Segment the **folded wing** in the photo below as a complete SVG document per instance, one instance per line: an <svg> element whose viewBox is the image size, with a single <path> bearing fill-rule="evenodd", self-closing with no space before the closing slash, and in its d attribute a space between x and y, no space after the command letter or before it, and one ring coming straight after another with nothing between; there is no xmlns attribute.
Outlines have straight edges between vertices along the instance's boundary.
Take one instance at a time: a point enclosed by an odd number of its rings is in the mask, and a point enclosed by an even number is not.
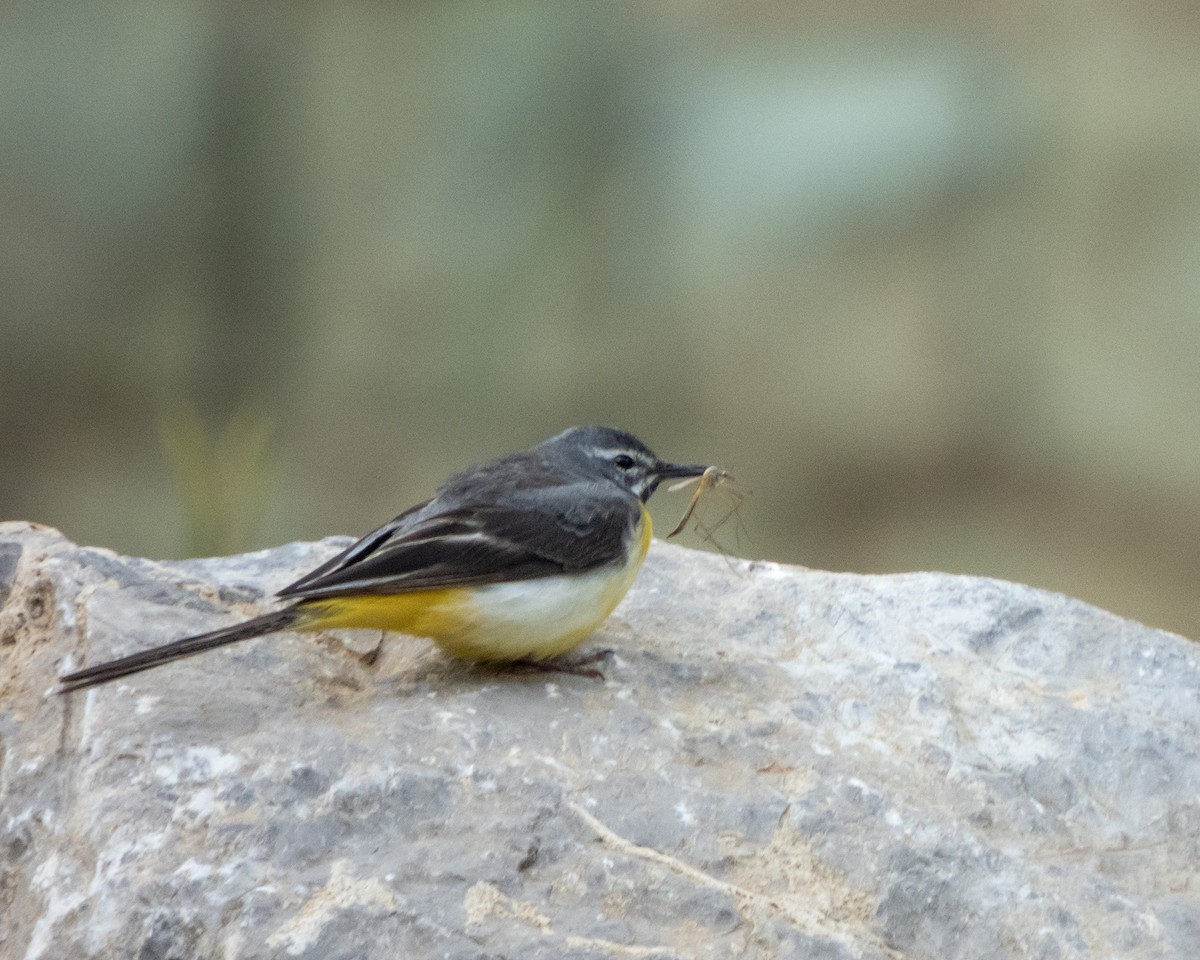
<svg viewBox="0 0 1200 960"><path fill-rule="evenodd" d="M291 599L311 599L361 593L400 593L426 589L526 579L588 570L625 560L627 543L641 516L641 507L632 496L610 485L582 483L545 490L514 491L503 503L463 504L429 515L427 505L409 511L365 537L311 573L280 591L279 596Z"/></svg>

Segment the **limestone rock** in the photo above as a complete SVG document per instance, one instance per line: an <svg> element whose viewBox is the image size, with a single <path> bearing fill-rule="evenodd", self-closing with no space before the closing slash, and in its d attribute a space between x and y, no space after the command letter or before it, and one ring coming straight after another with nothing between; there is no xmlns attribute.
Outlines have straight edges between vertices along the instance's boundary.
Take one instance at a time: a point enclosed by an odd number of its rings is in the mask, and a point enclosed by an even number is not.
<svg viewBox="0 0 1200 960"><path fill-rule="evenodd" d="M590 644L614 648L604 680L472 667L447 660L422 639L278 635L236 645L81 694L57 696L53 679L62 670L211 628L266 609L270 593L345 543L296 544L244 556L164 563L75 546L45 527L0 525L0 917L0 956L10 958L570 958L1192 958L1200 952L1200 647L1063 597L1004 582L936 574L861 577L725 559L656 543L631 595Z"/></svg>

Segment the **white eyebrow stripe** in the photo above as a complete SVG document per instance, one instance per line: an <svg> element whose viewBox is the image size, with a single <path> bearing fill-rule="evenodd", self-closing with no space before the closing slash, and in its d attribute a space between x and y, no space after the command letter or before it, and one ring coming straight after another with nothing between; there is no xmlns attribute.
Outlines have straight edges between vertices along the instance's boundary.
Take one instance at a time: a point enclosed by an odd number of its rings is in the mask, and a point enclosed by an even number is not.
<svg viewBox="0 0 1200 960"><path fill-rule="evenodd" d="M598 458L614 458L619 455L627 455L647 466L653 466L655 461L639 451L626 448L594 448L589 448L589 453Z"/></svg>

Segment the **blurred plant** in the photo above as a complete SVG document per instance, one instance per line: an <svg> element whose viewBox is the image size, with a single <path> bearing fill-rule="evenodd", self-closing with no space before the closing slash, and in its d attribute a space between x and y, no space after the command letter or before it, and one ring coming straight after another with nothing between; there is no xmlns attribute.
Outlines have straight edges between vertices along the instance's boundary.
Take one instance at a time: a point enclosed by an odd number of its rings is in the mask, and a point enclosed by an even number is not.
<svg viewBox="0 0 1200 960"><path fill-rule="evenodd" d="M268 414L247 403L234 410L223 430L208 426L195 403L179 402L162 414L158 422L161 442L173 476L184 518L184 548L188 556L225 555L252 547L255 532L261 524L271 483L270 442L274 426Z"/></svg>

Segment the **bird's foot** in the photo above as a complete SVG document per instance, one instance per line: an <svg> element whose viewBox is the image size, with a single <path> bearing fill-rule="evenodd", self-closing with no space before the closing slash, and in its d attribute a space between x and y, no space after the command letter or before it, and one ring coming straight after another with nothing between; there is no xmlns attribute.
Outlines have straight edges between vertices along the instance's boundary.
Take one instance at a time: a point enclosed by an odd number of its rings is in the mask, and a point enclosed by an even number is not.
<svg viewBox="0 0 1200 960"><path fill-rule="evenodd" d="M516 661L512 665L546 672L563 673L600 680L605 680L603 672L594 665L605 661L613 655L613 650L606 648L587 655L575 658L562 656L541 660L524 659Z"/></svg>

